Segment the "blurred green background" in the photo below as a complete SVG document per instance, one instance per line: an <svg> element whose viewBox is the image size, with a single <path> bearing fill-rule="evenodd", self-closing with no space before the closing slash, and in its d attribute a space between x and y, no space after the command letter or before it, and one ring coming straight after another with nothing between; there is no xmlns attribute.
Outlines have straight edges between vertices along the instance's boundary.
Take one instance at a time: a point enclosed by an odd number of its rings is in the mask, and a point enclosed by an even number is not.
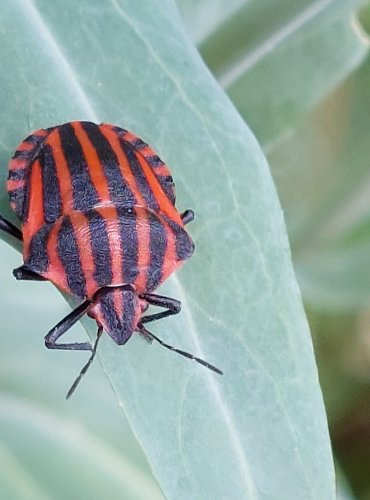
<svg viewBox="0 0 370 500"><path fill-rule="evenodd" d="M205 61L256 135L268 158L282 205L290 239L294 264L309 319L329 421L331 438L341 480L348 490L348 498L370 500L370 63L367 34L370 30L370 8L365 2L349 1L195 0L178 0L178 5L190 33ZM141 451L127 425L97 364L93 367L78 395L67 406L60 396L81 367L82 355L47 352L40 340L54 322L69 310L60 294L50 284L36 284L15 282L9 271L20 264L20 255L0 240L2 299L0 304L1 330L1 425L0 470L1 498L56 498L54 487L64 489L61 498L80 498L78 488L88 498L163 498ZM51 449L60 451L60 478L49 467ZM39 477L38 470L53 474L53 485ZM32 408L21 399L34 397L40 404ZM78 324L70 335L85 335Z"/></svg>

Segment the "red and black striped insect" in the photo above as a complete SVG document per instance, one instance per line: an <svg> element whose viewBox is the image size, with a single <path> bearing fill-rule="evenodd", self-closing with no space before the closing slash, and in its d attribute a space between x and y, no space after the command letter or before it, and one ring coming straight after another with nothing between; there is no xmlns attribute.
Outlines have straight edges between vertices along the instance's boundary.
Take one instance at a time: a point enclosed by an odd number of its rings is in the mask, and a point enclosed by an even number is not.
<svg viewBox="0 0 370 500"><path fill-rule="evenodd" d="M180 214L175 207L175 186L168 168L145 142L127 130L108 124L97 125L90 122L76 121L34 132L20 144L10 162L7 186L11 205L23 225L21 231L0 215L0 228L23 242L23 265L12 272L20 280L49 280L63 291L83 301L44 337L48 349L91 350L92 355L66 396L72 393L94 358L100 336L104 329L119 346L125 344L135 332L201 364L218 373L223 373L219 369L195 356L165 343L145 328L148 323L179 313L182 304L177 300L152 293L194 252L194 245L184 226L195 218L193 211L187 210ZM97 321L98 327L97 337L94 347L87 343L57 343L58 339L86 313ZM150 305L165 308L163 312L143 315Z"/></svg>

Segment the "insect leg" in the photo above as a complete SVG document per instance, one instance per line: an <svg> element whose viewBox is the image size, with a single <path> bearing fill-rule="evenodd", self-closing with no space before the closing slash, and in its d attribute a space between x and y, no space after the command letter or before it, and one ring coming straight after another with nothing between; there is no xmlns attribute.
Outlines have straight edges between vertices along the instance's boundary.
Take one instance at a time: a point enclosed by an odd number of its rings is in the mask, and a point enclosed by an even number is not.
<svg viewBox="0 0 370 500"><path fill-rule="evenodd" d="M184 211L180 216L184 225L185 225L193 221L195 217L195 214L193 210L189 209L188 209Z"/></svg>
<svg viewBox="0 0 370 500"><path fill-rule="evenodd" d="M88 361L83 367L80 373L73 383L68 392L66 396L66 400L67 398L68 400L73 393L83 377L89 368L95 357L99 340L103 332L103 329L100 325L97 332L97 337L94 346L92 350L92 353Z"/></svg>
<svg viewBox="0 0 370 500"><path fill-rule="evenodd" d="M86 313L92 302L90 300L86 300L81 304L58 323L45 337L45 344L48 349L78 350L92 350L90 343L77 343L59 344L55 342L64 334Z"/></svg>
<svg viewBox="0 0 370 500"><path fill-rule="evenodd" d="M0 230L1 230L16 238L20 241L23 241L23 238L22 233L17 227L0 215Z"/></svg>
<svg viewBox="0 0 370 500"><path fill-rule="evenodd" d="M156 336L151 332L145 328L144 324L172 315L179 313L181 308L181 302L175 299L154 294L141 294L140 298L146 300L149 304L161 307L167 308L167 310L163 312L145 316L140 320L137 326L138 331L149 341L153 341L154 340L164 347L198 363L219 374L223 374L223 372L218 368L204 360L192 354L177 348L168 344Z"/></svg>
<svg viewBox="0 0 370 500"><path fill-rule="evenodd" d="M140 333L144 335L149 339L154 340L167 349L175 352L187 358L195 361L200 364L217 373L223 376L223 371L206 361L186 351L184 351L168 344L156 336L142 325L139 325L139 329Z"/></svg>
<svg viewBox="0 0 370 500"><path fill-rule="evenodd" d="M160 313L157 313L145 316L140 320L139 324L141 325L167 317L171 315L174 315L179 313L181 309L181 302L175 299L155 294L141 294L140 297L147 301L149 304L160 307L166 308L167 310Z"/></svg>
<svg viewBox="0 0 370 500"><path fill-rule="evenodd" d="M22 266L13 270L13 274L17 280L24 280L43 281L47 281L47 279L35 272L29 269L28 270L26 266Z"/></svg>

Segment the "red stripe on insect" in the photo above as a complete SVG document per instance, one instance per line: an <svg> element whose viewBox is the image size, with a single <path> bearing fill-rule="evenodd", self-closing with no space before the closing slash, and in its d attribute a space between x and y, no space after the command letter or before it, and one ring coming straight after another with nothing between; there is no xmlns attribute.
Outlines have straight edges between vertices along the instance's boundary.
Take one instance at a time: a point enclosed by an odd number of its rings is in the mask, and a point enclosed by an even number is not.
<svg viewBox="0 0 370 500"><path fill-rule="evenodd" d="M112 283L117 285L123 283L122 270L122 250L121 246L123 243L120 237L120 224L116 208L113 206L106 206L104 207L96 207L96 210L105 220L109 242L109 251L111 256L112 268Z"/></svg>
<svg viewBox="0 0 370 500"><path fill-rule="evenodd" d="M32 150L34 147L35 146L31 143L24 141L18 146L18 147L16 151L23 152Z"/></svg>
<svg viewBox="0 0 370 500"><path fill-rule="evenodd" d="M145 291L147 282L147 273L150 263L150 227L146 210L140 207L136 207L135 209L137 221L138 253L138 258L137 265L139 273L135 281L135 287L139 294Z"/></svg>
<svg viewBox="0 0 370 500"><path fill-rule="evenodd" d="M128 142L133 143L137 138L138 137L134 134L128 131L124 131L126 132L121 136Z"/></svg>
<svg viewBox="0 0 370 500"><path fill-rule="evenodd" d="M13 180L11 179L7 181L7 191L12 191L21 188L23 188L25 184L25 180L21 179L22 180Z"/></svg>
<svg viewBox="0 0 370 500"><path fill-rule="evenodd" d="M166 166L165 164L164 164L160 166L155 168L155 174L160 177L162 176L165 177L170 176L170 174L169 170Z"/></svg>
<svg viewBox="0 0 370 500"><path fill-rule="evenodd" d="M174 235L171 229L168 224L161 220L162 223L165 228L167 236L167 244L165 256L163 264L162 273L162 280L165 280L173 271L174 265L175 267L177 262L176 247L176 243Z"/></svg>
<svg viewBox="0 0 370 500"><path fill-rule="evenodd" d="M29 162L25 162L25 160L21 158L14 158L12 159L11 159L8 165L8 167L9 171L23 169L29 166Z"/></svg>
<svg viewBox="0 0 370 500"><path fill-rule="evenodd" d="M138 154L136 154L136 158L137 158L151 188L159 206L160 210L164 213L170 218L182 226L182 221L179 213L170 201L167 196L164 192L160 184L153 171L145 159Z"/></svg>
<svg viewBox="0 0 370 500"><path fill-rule="evenodd" d="M29 250L28 245L32 237L44 224L43 188L40 160L35 160L32 166L29 182L29 204L30 208L26 222L22 226L23 237L25 242L24 249L24 258L27 259Z"/></svg>
<svg viewBox="0 0 370 500"><path fill-rule="evenodd" d="M142 156L146 158L147 157L153 156L154 153L152 149L147 145L144 147L140 148L139 152Z"/></svg>
<svg viewBox="0 0 370 500"><path fill-rule="evenodd" d="M106 137L118 159L119 165L123 179L125 180L133 193L139 205L145 206L146 205L145 201L142 196L139 189L134 176L129 165L128 160L126 156L123 152L119 142L119 136L107 126L102 126L101 129L102 134Z"/></svg>

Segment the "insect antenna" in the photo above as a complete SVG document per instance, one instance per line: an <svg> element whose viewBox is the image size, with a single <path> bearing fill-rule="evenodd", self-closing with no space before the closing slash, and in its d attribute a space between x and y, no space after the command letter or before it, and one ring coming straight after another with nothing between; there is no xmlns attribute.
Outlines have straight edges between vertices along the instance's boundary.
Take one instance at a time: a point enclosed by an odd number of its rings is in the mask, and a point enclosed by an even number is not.
<svg viewBox="0 0 370 500"><path fill-rule="evenodd" d="M98 342L103 332L103 328L99 326L97 333L97 337L93 348L92 353L88 361L83 367L80 373L76 379L73 383L66 396L66 399L69 399L74 392L76 388L87 371L93 361L96 354Z"/></svg>
<svg viewBox="0 0 370 500"><path fill-rule="evenodd" d="M152 333L148 330L147 330L142 324L138 326L139 331L145 336L151 339L156 341L164 347L181 355L188 358L193 360L200 364L217 373L223 375L223 373L221 370L209 363L187 352L174 347L166 343Z"/></svg>

